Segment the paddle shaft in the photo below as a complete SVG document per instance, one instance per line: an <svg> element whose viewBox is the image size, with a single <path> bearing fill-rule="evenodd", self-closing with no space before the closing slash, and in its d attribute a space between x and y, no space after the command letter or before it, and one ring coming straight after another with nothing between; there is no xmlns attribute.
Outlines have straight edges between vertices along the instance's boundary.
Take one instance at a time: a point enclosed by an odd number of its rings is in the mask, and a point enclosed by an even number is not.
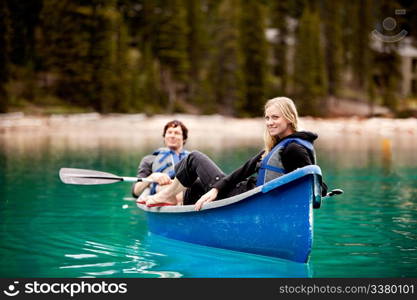
<svg viewBox="0 0 417 300"><path fill-rule="evenodd" d="M152 183L153 181L149 179L145 178L129 177L119 177L115 176L109 177L111 176L106 177L102 176L76 176L79 178L98 179L118 180L120 181L127 182L148 182Z"/></svg>
<svg viewBox="0 0 417 300"><path fill-rule="evenodd" d="M102 184L108 184L118 182L154 182L151 180L146 178L128 177L124 177L115 175L110 173L92 170L79 169L69 168L61 168L59 174L61 181L67 184L93 185Z"/></svg>
<svg viewBox="0 0 417 300"><path fill-rule="evenodd" d="M122 181L129 182L148 182L152 183L153 181L149 179L145 178L129 177L122 177Z"/></svg>

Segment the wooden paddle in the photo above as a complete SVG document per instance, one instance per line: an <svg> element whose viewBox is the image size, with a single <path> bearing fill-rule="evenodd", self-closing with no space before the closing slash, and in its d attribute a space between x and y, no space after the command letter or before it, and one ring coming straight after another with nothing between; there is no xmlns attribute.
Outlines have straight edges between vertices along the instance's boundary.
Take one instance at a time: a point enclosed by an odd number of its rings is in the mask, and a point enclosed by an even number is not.
<svg viewBox="0 0 417 300"><path fill-rule="evenodd" d="M145 178L129 177L123 177L115 175L110 173L92 170L81 169L71 168L61 168L59 172L59 176L62 182L68 184L86 185L90 185L109 184L117 182L141 182L139 181L153 182L150 180Z"/></svg>

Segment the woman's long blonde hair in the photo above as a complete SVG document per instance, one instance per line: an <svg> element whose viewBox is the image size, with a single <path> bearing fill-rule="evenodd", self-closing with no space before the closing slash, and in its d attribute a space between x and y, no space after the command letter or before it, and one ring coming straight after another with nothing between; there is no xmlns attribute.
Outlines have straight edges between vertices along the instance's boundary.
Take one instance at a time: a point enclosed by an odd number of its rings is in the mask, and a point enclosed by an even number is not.
<svg viewBox="0 0 417 300"><path fill-rule="evenodd" d="M283 117L287 120L294 131L298 131L298 113L295 105L293 101L286 97L277 97L267 101L264 108L264 113L269 107L274 106L278 108ZM264 157L270 152L277 142L277 138L270 135L266 127L265 126L264 137L264 148L265 152L262 157Z"/></svg>

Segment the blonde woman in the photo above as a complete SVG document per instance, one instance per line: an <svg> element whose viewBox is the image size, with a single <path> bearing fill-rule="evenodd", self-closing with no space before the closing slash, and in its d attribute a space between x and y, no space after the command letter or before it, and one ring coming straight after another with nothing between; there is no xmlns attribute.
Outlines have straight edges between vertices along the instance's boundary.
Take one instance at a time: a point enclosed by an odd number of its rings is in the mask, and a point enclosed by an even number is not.
<svg viewBox="0 0 417 300"><path fill-rule="evenodd" d="M150 207L154 206L177 205L175 195L184 190L184 204L195 204L195 209L200 210L203 205L215 200L233 196L242 193L301 167L308 165L315 164L315 156L313 143L317 138L316 134L305 131L298 131L298 115L296 107L291 99L284 97L277 97L268 101L265 106L265 120L264 149L231 174L226 176L218 166L203 153L196 151L192 152L175 167L176 176L170 187L147 199L146 205ZM323 184L323 196L327 191L327 187Z"/></svg>

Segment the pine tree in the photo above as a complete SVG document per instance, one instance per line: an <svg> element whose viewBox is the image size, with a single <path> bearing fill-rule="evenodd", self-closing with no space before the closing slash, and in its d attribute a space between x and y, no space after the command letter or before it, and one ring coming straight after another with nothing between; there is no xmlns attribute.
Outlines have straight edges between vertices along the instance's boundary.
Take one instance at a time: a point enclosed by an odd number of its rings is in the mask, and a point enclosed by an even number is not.
<svg viewBox="0 0 417 300"><path fill-rule="evenodd" d="M395 51L387 52L386 58L383 65L385 70L384 69L385 73L380 72L384 75L382 82L382 104L389 108L392 112L397 112L398 108L398 97L397 93L399 80L401 80L401 74L399 70L400 60L398 55Z"/></svg>
<svg viewBox="0 0 417 300"><path fill-rule="evenodd" d="M153 50L161 65L161 76L163 88L168 96L168 104L167 111L173 112L178 103L185 98L185 85L187 80L187 76L189 68L189 63L187 53L187 37L188 31L186 19L186 12L184 0L158 0L158 18L155 25L154 38L152 44Z"/></svg>
<svg viewBox="0 0 417 300"><path fill-rule="evenodd" d="M354 40L356 25L355 27L356 20L355 22L351 21L357 19L356 14L356 10L357 12L356 6L360 3L356 1L344 0L340 0L342 8L341 22L342 24L341 37L343 45L342 50L342 64L344 69L351 71L353 63L351 62L353 61L352 56L354 43L353 42L353 38Z"/></svg>
<svg viewBox="0 0 417 300"><path fill-rule="evenodd" d="M91 86L92 77L91 79L92 67L88 60L90 45L89 32L90 34L90 23L89 18L92 12L86 7L80 6L69 0L45 0L42 12L40 17L41 21L41 32L42 32L40 44L43 67L49 73L49 77L54 78L53 82L54 92L56 96L70 103L86 107L90 107L92 101L90 99L92 93Z"/></svg>
<svg viewBox="0 0 417 300"><path fill-rule="evenodd" d="M111 112L115 105L114 95L111 90L112 82L114 78L112 73L111 66L112 43L111 38L111 21L106 13L109 8L98 1L94 1L90 4L91 14L89 17L90 24L89 33L89 39L90 39L88 56L91 66L91 85L92 91L90 95L90 101L95 109L101 112Z"/></svg>
<svg viewBox="0 0 417 300"><path fill-rule="evenodd" d="M153 50L156 43L156 35L158 24L158 20L160 12L158 1L136 0L128 0L128 15L125 19L128 26L131 39L135 47L131 49L131 53L137 53L130 58L130 65L132 69L132 75L130 89L132 109L152 114L165 112L167 108L167 101L162 92L160 73L160 64Z"/></svg>
<svg viewBox="0 0 417 300"><path fill-rule="evenodd" d="M37 96L38 87L37 82L36 73L39 67L36 55L35 29L37 28L39 20L39 14L42 4L42 0L34 0L32 1L6 1L9 11L9 17L11 32L9 39L10 47L9 57L10 61L13 65L13 76L15 81L19 81L21 87L19 91L15 91L13 97L20 98L33 102Z"/></svg>
<svg viewBox="0 0 417 300"><path fill-rule="evenodd" d="M118 52L118 46L122 47L121 51L126 51L119 42L117 34L116 21L119 15L115 8L115 3L103 0L88 1L85 5L80 5L68 0L59 1L53 0L45 0L43 10L41 15L42 29L43 60L45 68L57 78L56 89L56 96L65 99L71 103L86 107L91 107L100 112L110 112L116 110L125 110L118 102L121 96L126 95L120 92L119 85L123 83L120 76L123 74L114 67L121 63L120 59L125 55Z"/></svg>
<svg viewBox="0 0 417 300"><path fill-rule="evenodd" d="M370 42L369 38L370 34L374 28L372 13L372 0L364 0L359 2L355 2L354 9L354 16L357 21L353 23L353 34L351 42L352 44L352 63L354 78L356 78L357 86L361 89L366 90L370 80L372 71L372 55L370 47Z"/></svg>
<svg viewBox="0 0 417 300"><path fill-rule="evenodd" d="M160 66L157 60L153 58L150 43L142 50L142 54L139 63L137 77L137 84L133 87L138 90L134 94L136 101L136 106L142 111L153 114L154 113L162 113L166 111L166 102L162 94L161 80L160 75Z"/></svg>
<svg viewBox="0 0 417 300"><path fill-rule="evenodd" d="M33 63L35 58L35 29L37 28L39 21L39 14L42 7L42 0L33 0L29 1L6 1L9 8L10 23L12 30L12 34L10 39L11 51L10 59L15 65L24 66L29 63Z"/></svg>
<svg viewBox="0 0 417 300"><path fill-rule="evenodd" d="M326 63L326 69L328 85L328 95L337 96L340 92L343 59L342 24L342 2L330 0L325 0L322 12L324 23L325 49Z"/></svg>
<svg viewBox="0 0 417 300"><path fill-rule="evenodd" d="M358 97L367 99L371 108L374 104L376 92L376 86L373 78L376 68L374 61L373 52L370 47L371 43L369 37L375 25L375 21L373 15L378 9L371 0L357 1L342 0L343 9L342 12L342 34L343 48L342 61L343 69L350 75L349 81L346 81L344 86L349 88L355 91Z"/></svg>
<svg viewBox="0 0 417 300"><path fill-rule="evenodd" d="M299 24L296 42L295 53L294 80L297 98L301 102L300 109L301 114L308 115L320 115L319 111L320 99L326 95L327 87L325 65L321 43L320 22L318 13L307 6L304 11Z"/></svg>
<svg viewBox="0 0 417 300"><path fill-rule="evenodd" d="M9 10L7 5L6 0L0 0L0 113L7 112L8 106L8 95L6 85L8 83L10 75L10 56L9 58L10 50L10 37L11 33L10 28L10 19Z"/></svg>
<svg viewBox="0 0 417 300"><path fill-rule="evenodd" d="M111 67L113 75L112 92L114 94L115 100L114 110L118 112L128 112L133 110L132 105L131 96L129 92L129 85L132 79L132 74L131 69L129 66L129 47L128 49L129 40L126 23L123 18L122 10L119 6L117 10L113 9L113 17L112 21L113 33L111 39L114 44L112 51L112 56Z"/></svg>
<svg viewBox="0 0 417 300"><path fill-rule="evenodd" d="M258 116L262 114L263 108L265 101L267 74L267 44L265 35L266 25L266 8L263 2L252 0L241 0L240 25L240 45L243 56L243 69L245 88L245 96L242 108L241 115Z"/></svg>
<svg viewBox="0 0 417 300"><path fill-rule="evenodd" d="M206 58L208 53L207 40L208 39L205 24L205 20L203 10L203 5L202 1L186 0L187 18L187 26L189 29L187 37L187 47L189 64L190 68L189 67L188 88L188 93L187 97L191 103L199 105L199 106L204 105L205 99L203 99L204 95L204 84L202 84L203 76L203 69L207 67Z"/></svg>
<svg viewBox="0 0 417 300"><path fill-rule="evenodd" d="M287 41L289 33L289 27L288 29L287 19L289 16L289 6L290 6L288 1L272 1L271 6L270 12L271 24L271 28L276 29L277 31L272 47L274 62L273 69L273 73L279 80L278 93L283 95L287 94L287 88L289 79L287 58L288 52L288 48Z"/></svg>
<svg viewBox="0 0 417 300"><path fill-rule="evenodd" d="M209 34L212 38L210 40L210 50L208 72L207 80L210 87L209 92L206 98L209 102L204 105L208 113L218 111L223 114L230 115L237 115L239 110L243 109L244 93L241 49L239 43L239 28L238 23L239 5L239 0L223 0L217 2L215 6L212 1L209 11L209 21L208 26L210 29Z"/></svg>

